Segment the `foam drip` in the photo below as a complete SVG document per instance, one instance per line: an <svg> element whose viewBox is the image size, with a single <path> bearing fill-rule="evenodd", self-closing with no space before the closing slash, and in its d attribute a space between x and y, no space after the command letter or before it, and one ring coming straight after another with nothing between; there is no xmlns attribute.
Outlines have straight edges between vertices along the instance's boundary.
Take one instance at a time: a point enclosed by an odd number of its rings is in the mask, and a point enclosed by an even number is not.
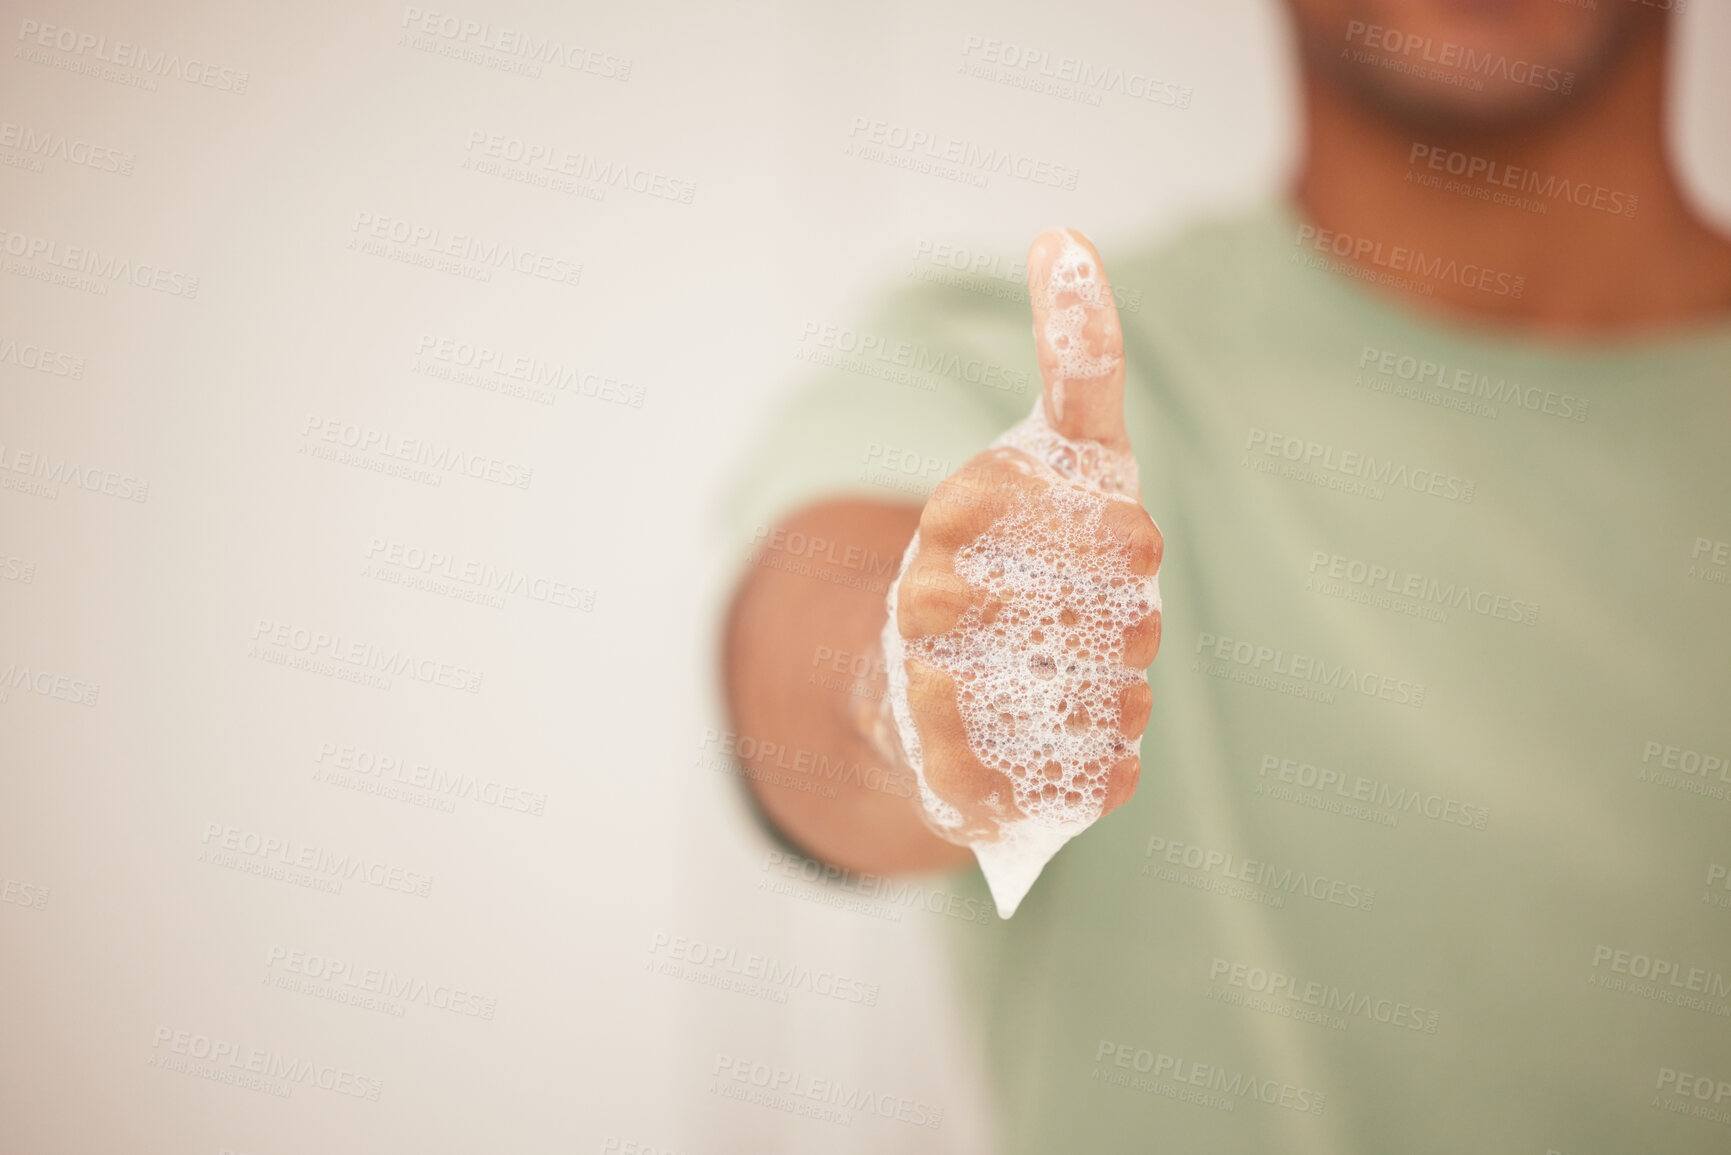
<svg viewBox="0 0 1731 1155"><path fill-rule="evenodd" d="M903 640L895 616L900 582L920 544L916 533L888 596L890 614L881 637L889 674L888 705L905 762L916 772L925 819L943 836L971 847L985 875L1001 917L1009 918L1055 852L1102 815L1109 770L1136 749L1120 732L1120 697L1146 674L1122 664L1124 632L1160 606L1157 579L1133 574L1120 551L1109 547L1102 515L1112 502L1139 500L1135 460L1090 441L1071 441L1050 428L1041 402L1032 413L993 443L1026 453L1034 473L1050 485L1040 496L1022 496L978 538L955 553L954 572L972 587L986 592L999 608L990 621L976 605L943 635ZM969 747L982 764L1007 776L1012 797L987 799L994 829L965 828L961 810L937 794L927 779L919 736L908 703L907 659L916 658L949 674L958 686L958 706Z"/></svg>

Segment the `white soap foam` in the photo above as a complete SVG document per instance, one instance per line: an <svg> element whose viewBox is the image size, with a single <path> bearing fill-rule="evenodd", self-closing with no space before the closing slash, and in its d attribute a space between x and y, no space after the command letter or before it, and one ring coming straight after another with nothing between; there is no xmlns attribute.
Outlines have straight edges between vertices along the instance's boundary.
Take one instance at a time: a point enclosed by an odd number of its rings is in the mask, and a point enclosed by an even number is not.
<svg viewBox="0 0 1731 1155"><path fill-rule="evenodd" d="M1120 733L1120 695L1146 675L1122 664L1124 632L1160 606L1157 579L1133 574L1119 551L1108 548L1103 516L1111 501L1135 501L1139 492L1134 459L1089 442L1070 441L1051 429L1038 402L1030 416L993 443L1024 451L1050 489L1038 498L1024 496L954 559L957 577L992 596L1000 607L990 621L974 606L945 634L904 641L895 620L898 586L920 544L916 533L888 595L889 613L882 640L889 673L888 701L906 761L916 774L927 820L940 831L957 837L964 820L961 811L935 794L926 778L919 738L907 700L906 659L914 656L954 677L967 742L980 763L1007 776L1013 797L996 799L997 831L970 841L1002 917L1009 918L1056 850L1102 815L1108 771L1136 748Z"/></svg>
<svg viewBox="0 0 1731 1155"><path fill-rule="evenodd" d="M1097 264L1090 252L1066 232L1064 245L1054 262L1046 287L1046 335L1049 346L1058 354L1058 388L1053 391L1055 415L1061 415L1062 379L1090 379L1106 376L1120 361L1114 352L1089 355L1083 335L1089 311L1101 309L1109 303ZM1057 306L1059 296L1072 293L1078 300L1062 307Z"/></svg>

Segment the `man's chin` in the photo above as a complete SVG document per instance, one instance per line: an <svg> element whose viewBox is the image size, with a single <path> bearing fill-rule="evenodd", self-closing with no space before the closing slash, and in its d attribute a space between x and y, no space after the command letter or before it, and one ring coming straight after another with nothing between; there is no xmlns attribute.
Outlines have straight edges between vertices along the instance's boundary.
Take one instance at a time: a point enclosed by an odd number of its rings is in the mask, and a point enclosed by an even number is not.
<svg viewBox="0 0 1731 1155"><path fill-rule="evenodd" d="M1365 75L1357 68L1335 76L1335 80L1356 102L1385 120L1414 131L1453 134L1489 135L1525 131L1565 116L1580 103L1584 94L1578 85L1569 94L1538 92L1513 86L1506 91L1461 91L1430 81L1412 81L1380 75Z"/></svg>
<svg viewBox="0 0 1731 1155"><path fill-rule="evenodd" d="M1664 12L1617 3L1592 9L1560 8L1549 0L1287 0L1308 67L1363 108L1404 128L1477 133L1518 132L1568 115L1612 75L1633 47L1665 33Z"/></svg>

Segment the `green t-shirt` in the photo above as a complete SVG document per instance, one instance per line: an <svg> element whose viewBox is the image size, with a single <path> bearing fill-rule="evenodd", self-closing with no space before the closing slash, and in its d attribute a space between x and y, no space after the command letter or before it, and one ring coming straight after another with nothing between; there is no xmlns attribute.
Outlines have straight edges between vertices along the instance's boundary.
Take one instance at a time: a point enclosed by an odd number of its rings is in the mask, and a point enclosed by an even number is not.
<svg viewBox="0 0 1731 1155"><path fill-rule="evenodd" d="M1283 206L1190 230L1151 255L1103 254L1119 297L1129 374L1126 409L1148 508L1165 534L1163 646L1150 672L1155 701L1136 798L1060 851L1011 921L945 920L969 1014L993 1078L1004 1148L1013 1152L1716 1152L1731 1149L1731 357L1731 326L1660 340L1576 346L1488 335L1418 315L1321 263ZM811 379L756 455L734 508L740 545L800 503L836 491L914 500L1030 409L1039 389L1025 294L1012 279L944 273L896 296L857 330L809 325L798 350ZM986 903L977 870L954 886Z"/></svg>

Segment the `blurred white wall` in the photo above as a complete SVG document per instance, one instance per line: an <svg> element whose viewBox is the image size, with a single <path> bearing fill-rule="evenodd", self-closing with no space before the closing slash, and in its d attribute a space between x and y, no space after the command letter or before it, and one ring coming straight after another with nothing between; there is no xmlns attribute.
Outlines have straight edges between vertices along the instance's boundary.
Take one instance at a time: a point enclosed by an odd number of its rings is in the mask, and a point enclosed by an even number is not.
<svg viewBox="0 0 1731 1155"><path fill-rule="evenodd" d="M747 820L733 779L705 768L716 711L713 620L724 585L717 490L795 377L791 353L807 320L842 321L907 271L917 245L951 243L1014 261L1041 227L1074 224L1112 251L1276 188L1294 149L1289 66L1273 0L673 4L17 2L0 31L0 638L0 1151L285 1154L355 1151L989 1151L983 1082L953 1026L931 915L888 921L760 888L768 847ZM1698 3L1682 19L1677 135L1693 187L1719 218L1731 220L1731 142L1723 134L1731 11ZM943 1106L937 1130L866 1118L840 1128L712 1094L717 1056L740 1056ZM843 155L856 117L1024 152L1077 172L1073 190L997 178L976 188ZM1187 108L1108 95L1097 107L972 77L964 49L988 38L1147 75L1186 93ZM534 146L643 174L644 188L534 184L486 154ZM471 345L558 368L569 388L513 397L508 374L449 372ZM712 983L756 954L794 972L743 994ZM575 50L531 76L507 47L519 32ZM402 469L425 447L461 450L480 477ZM471 259L492 245L526 253L527 273ZM818 992L817 974L841 976L875 1006Z"/></svg>

